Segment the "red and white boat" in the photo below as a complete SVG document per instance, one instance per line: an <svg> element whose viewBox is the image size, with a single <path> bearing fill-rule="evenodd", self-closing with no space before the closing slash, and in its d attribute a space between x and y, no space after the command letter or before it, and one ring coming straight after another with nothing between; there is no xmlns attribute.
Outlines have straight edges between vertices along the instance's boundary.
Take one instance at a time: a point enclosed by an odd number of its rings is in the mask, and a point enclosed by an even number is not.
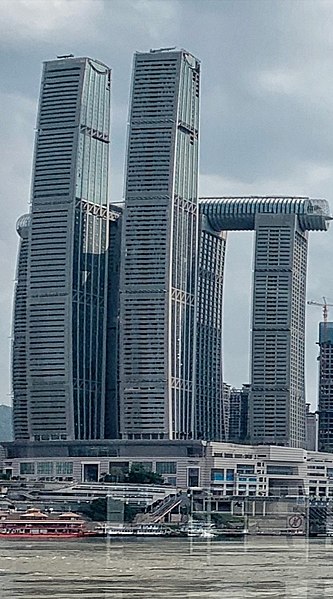
<svg viewBox="0 0 333 599"><path fill-rule="evenodd" d="M13 512L0 516L0 538L12 539L23 538L45 539L56 538L61 538L65 539L78 537L93 536L93 532L86 529L86 523L79 515L72 512L66 512L58 515L50 514L46 514L34 508L30 508L24 513Z"/></svg>

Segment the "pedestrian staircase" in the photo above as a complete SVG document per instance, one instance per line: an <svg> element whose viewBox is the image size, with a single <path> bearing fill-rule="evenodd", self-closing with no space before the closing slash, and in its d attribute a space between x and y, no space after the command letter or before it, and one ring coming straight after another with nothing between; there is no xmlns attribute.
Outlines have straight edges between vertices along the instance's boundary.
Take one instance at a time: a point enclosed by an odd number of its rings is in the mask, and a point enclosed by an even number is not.
<svg viewBox="0 0 333 599"><path fill-rule="evenodd" d="M168 496L161 502L151 511L143 514L138 514L135 520L136 523L160 523L173 510L179 506L183 501L183 496L178 494L176 495L173 494Z"/></svg>

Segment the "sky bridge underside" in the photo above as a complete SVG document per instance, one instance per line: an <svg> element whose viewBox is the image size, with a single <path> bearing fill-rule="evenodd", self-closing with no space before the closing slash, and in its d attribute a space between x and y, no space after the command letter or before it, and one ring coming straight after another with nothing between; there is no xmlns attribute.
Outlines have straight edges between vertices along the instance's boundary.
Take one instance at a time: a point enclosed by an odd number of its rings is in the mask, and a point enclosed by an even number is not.
<svg viewBox="0 0 333 599"><path fill-rule="evenodd" d="M202 213L206 215L212 228L217 231L238 230L254 230L255 226L255 218L257 214L270 214L275 215L288 214L297 214L300 228L304 231L316 230L317 231L323 231L327 230L331 219L329 207L327 200L321 199L312 199L308 197L259 196L241 197L203 197L199 200Z"/></svg>

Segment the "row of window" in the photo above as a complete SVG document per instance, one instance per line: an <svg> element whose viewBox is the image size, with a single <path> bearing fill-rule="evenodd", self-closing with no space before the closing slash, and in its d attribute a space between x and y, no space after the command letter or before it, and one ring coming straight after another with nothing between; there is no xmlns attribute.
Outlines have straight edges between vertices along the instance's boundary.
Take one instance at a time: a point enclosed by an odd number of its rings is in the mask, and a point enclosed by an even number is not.
<svg viewBox="0 0 333 599"><path fill-rule="evenodd" d="M44 475L49 476L55 474L56 476L65 475L73 475L73 462L40 462L20 462L20 475Z"/></svg>

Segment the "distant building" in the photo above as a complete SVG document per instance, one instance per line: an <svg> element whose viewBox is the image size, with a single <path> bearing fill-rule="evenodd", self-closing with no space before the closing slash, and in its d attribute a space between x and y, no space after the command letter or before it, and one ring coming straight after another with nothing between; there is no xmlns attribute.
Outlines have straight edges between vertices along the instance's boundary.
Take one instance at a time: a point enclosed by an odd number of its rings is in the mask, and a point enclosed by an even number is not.
<svg viewBox="0 0 333 599"><path fill-rule="evenodd" d="M229 434L230 412L230 401L231 385L228 384L224 382L223 385L223 408L224 412L225 428L227 439L229 439Z"/></svg>
<svg viewBox="0 0 333 599"><path fill-rule="evenodd" d="M4 404L0 405L0 443L3 441L13 441L13 426L12 422L13 412L12 407Z"/></svg>
<svg viewBox="0 0 333 599"><path fill-rule="evenodd" d="M333 451L333 322L321 322L319 325L319 346L320 350L319 361L319 395L318 402L319 424L319 450L327 452Z"/></svg>
<svg viewBox="0 0 333 599"><path fill-rule="evenodd" d="M311 406L308 402L306 405L306 449L312 451L318 451L318 430L319 422L318 413L309 411Z"/></svg>
<svg viewBox="0 0 333 599"><path fill-rule="evenodd" d="M229 428L229 434L228 441L235 443L245 443L248 437L248 418L250 385L246 384L241 389L231 388L230 391Z"/></svg>
<svg viewBox="0 0 333 599"><path fill-rule="evenodd" d="M70 57L44 62L36 134L31 206L31 215L19 220L17 228L21 239L14 313L13 376L15 438L37 441L104 438L105 363L106 357L106 296L108 233L108 174L109 152L110 70L106 65L89 58L74 58Z"/></svg>

